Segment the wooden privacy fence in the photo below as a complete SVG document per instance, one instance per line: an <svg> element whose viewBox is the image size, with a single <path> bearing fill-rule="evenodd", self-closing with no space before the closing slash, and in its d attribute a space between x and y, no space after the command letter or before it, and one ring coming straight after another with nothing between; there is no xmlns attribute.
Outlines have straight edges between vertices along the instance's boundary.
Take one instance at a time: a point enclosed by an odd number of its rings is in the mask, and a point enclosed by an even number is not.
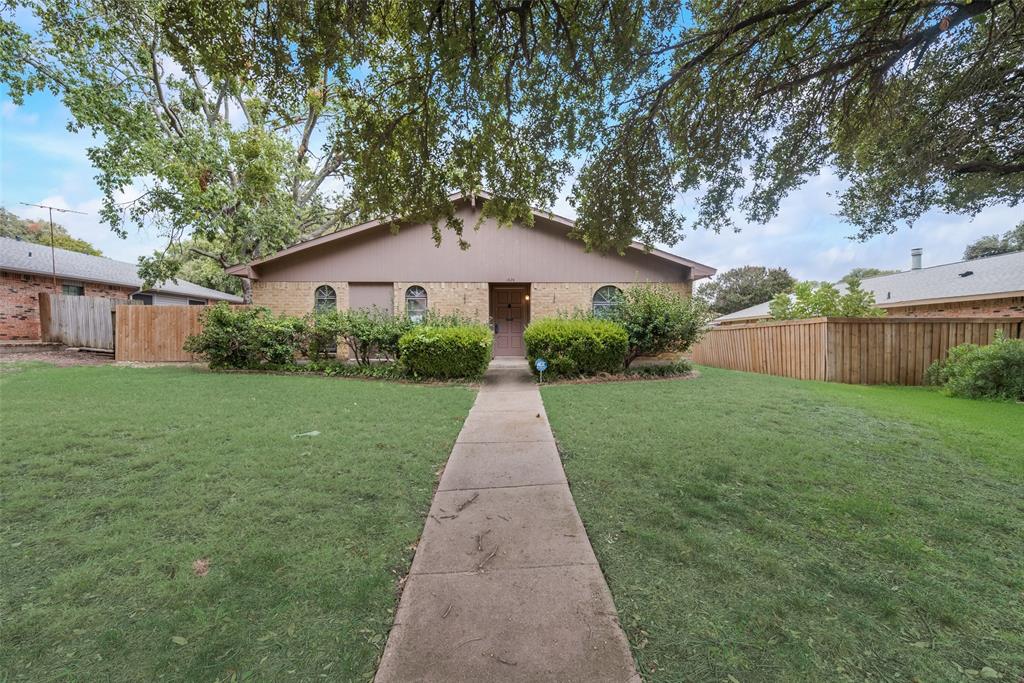
<svg viewBox="0 0 1024 683"><path fill-rule="evenodd" d="M116 334L115 361L163 362L186 362L196 360L194 355L183 350L183 346L188 336L199 333L202 328L199 317L207 306L150 306L127 305L116 307Z"/></svg>
<svg viewBox="0 0 1024 683"><path fill-rule="evenodd" d="M39 293L39 311L42 341L63 343L68 346L110 350L114 349L114 336L112 314L115 307L120 304L127 304L128 300L57 294L43 292Z"/></svg>
<svg viewBox="0 0 1024 683"><path fill-rule="evenodd" d="M745 325L723 326L710 331L691 353L696 363L717 367L798 378L857 384L883 384L922 385L926 368L935 360L944 358L951 347L964 343L990 344L999 329L1008 337L1021 339L1024 318L819 318Z"/></svg>

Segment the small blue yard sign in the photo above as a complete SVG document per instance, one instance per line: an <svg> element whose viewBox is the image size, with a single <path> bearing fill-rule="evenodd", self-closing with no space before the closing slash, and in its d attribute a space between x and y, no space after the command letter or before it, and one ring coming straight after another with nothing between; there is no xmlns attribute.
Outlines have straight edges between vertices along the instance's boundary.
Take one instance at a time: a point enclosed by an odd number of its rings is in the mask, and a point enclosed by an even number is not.
<svg viewBox="0 0 1024 683"><path fill-rule="evenodd" d="M534 364L536 369L540 375L540 381L543 381L543 372L547 369L548 365L547 361L542 358L537 358Z"/></svg>

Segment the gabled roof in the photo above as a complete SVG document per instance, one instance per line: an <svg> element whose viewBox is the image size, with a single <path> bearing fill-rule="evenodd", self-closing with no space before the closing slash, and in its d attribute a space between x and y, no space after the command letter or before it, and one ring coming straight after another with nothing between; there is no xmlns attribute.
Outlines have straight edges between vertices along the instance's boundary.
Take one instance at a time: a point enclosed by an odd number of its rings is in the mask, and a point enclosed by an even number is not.
<svg viewBox="0 0 1024 683"><path fill-rule="evenodd" d="M882 308L1016 296L1024 296L1024 251L946 264L864 279L861 283L862 289L873 293L877 305ZM770 317L769 301L716 318L717 322L764 319ZM845 285L839 283L838 288L845 292Z"/></svg>
<svg viewBox="0 0 1024 683"><path fill-rule="evenodd" d="M143 287L143 280L138 276L137 265L104 257L89 255L58 248L54 249L53 263L51 259L51 250L49 246L0 236L0 268L11 271L47 276L52 274L55 266L57 276L62 278L137 288ZM204 287L178 278L177 282L167 281L145 291L241 303L243 299L235 295Z"/></svg>
<svg viewBox="0 0 1024 683"><path fill-rule="evenodd" d="M378 228L390 227L402 219L389 217L369 221L332 233L301 242L263 258L255 260L247 264L239 264L226 269L227 273L238 276L247 277L251 276L253 267L311 248L321 246L328 243L345 240L361 233ZM701 263L658 249L648 249L642 243L634 241L629 248L691 269L692 279L698 279L715 275L716 269ZM572 219L531 207L534 217L549 221L570 230L576 226ZM487 191L479 191L472 196L456 193L448 196L448 200L453 202L460 201L474 202L478 199L489 200L494 196Z"/></svg>

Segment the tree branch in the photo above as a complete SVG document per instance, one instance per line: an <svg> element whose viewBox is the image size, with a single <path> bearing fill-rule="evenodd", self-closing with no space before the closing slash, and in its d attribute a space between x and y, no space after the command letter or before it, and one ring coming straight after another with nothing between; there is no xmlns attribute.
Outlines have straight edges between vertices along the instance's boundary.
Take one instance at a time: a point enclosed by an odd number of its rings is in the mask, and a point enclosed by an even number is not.
<svg viewBox="0 0 1024 683"><path fill-rule="evenodd" d="M155 89L156 96L161 107L170 121L172 129L180 138L184 138L185 134L180 122L168 104L163 89L156 52L156 38L155 35L153 39L149 44L149 52L151 59L151 76Z"/></svg>
<svg viewBox="0 0 1024 683"><path fill-rule="evenodd" d="M935 41L941 33L952 29L964 22L989 11L1001 4L1006 0L976 0L960 7L955 13L941 19L938 23L909 35L899 41L900 46L897 52L891 56L877 69L877 73L882 77L906 55L919 46L923 54L931 43Z"/></svg>
<svg viewBox="0 0 1024 683"><path fill-rule="evenodd" d="M201 256L209 258L215 261L225 269L231 265L222 255L216 255L190 245L189 251Z"/></svg>
<svg viewBox="0 0 1024 683"><path fill-rule="evenodd" d="M976 160L972 161L948 165L949 170L954 173L960 175L975 173L993 173L999 175L1009 175L1019 173L1024 173L1024 163L1003 163L984 160Z"/></svg>

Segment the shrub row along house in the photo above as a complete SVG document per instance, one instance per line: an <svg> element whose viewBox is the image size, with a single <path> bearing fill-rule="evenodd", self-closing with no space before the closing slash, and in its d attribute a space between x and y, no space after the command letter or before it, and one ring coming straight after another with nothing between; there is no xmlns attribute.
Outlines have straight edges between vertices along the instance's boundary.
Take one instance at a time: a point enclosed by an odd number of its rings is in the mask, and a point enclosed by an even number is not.
<svg viewBox="0 0 1024 683"><path fill-rule="evenodd" d="M59 294L128 300L147 305L204 305L220 301L239 303L243 300L234 295L200 286L181 279L145 289L136 265L98 256L94 256L0 236L0 340L39 340L41 336L39 306L39 293Z"/></svg>
<svg viewBox="0 0 1024 683"><path fill-rule="evenodd" d="M254 302L280 314L303 315L314 310L371 308L418 317L428 310L444 315L457 313L493 326L495 356L524 356L523 329L532 320L609 306L616 298L616 291L635 283L663 283L682 294L690 296L694 280L714 275L716 269L664 251L646 249L636 242L622 254L603 255L586 251L582 242L568 237L573 221L547 212L534 211L534 226L499 227L493 219L484 219L476 229L482 205L490 196L484 193L469 197L456 195L457 214L464 222L469 249L461 249L454 235L444 235L440 245L435 245L430 224L410 224L378 219L292 246L260 260L230 268L227 272L252 280Z"/></svg>
<svg viewBox="0 0 1024 683"><path fill-rule="evenodd" d="M877 306L893 317L954 317L967 318L1024 317L1024 251L941 265L925 268L921 266L922 249L913 249L912 254L912 267L909 271L863 279L861 288L873 294ZM746 324L772 318L769 301L716 318L715 323L723 325ZM836 288L843 292L845 285L839 284Z"/></svg>

